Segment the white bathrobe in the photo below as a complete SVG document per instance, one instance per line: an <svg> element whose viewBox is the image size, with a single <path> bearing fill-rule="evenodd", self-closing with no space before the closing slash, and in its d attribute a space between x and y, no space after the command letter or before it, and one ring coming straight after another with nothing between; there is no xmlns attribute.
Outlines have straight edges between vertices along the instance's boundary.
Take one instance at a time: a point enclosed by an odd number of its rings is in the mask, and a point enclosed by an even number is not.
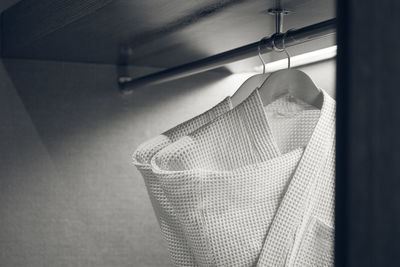
<svg viewBox="0 0 400 267"><path fill-rule="evenodd" d="M181 228L189 246L195 257L195 265L204 266L333 266L333 255L335 126L335 101L323 92L324 100L322 110L312 109L304 103L294 101L288 97L264 107L257 90L242 104L192 133L158 152L151 160L152 169L177 217L177 222Z"/></svg>

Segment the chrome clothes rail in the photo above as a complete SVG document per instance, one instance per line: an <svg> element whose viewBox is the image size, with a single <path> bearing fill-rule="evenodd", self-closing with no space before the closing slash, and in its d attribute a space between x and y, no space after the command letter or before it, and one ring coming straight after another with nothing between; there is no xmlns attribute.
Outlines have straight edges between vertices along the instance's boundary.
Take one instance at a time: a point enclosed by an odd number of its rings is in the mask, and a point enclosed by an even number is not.
<svg viewBox="0 0 400 267"><path fill-rule="evenodd" d="M291 30L285 33L277 33L268 38L263 38L262 40L212 56L196 61L167 69L159 72L154 73L141 77L133 79L129 77L119 77L118 81L120 88L123 93L130 93L133 89L138 87L152 85L188 76L217 68L230 63L252 57L258 55L258 46L263 54L273 51L273 41L277 48L293 46L327 36L336 33L336 19L332 19L298 29ZM283 45L283 40L285 37L284 43Z"/></svg>

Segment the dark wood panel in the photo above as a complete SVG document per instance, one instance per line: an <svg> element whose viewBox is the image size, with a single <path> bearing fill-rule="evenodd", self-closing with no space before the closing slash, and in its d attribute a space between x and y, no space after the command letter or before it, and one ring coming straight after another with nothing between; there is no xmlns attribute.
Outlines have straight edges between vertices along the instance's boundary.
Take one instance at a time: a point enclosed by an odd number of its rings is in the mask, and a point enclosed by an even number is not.
<svg viewBox="0 0 400 267"><path fill-rule="evenodd" d="M337 102L338 106L337 121L337 189L336 201L337 205L336 236L336 266L400 266L399 246L400 232L400 106L397 102L400 98L400 50L400 36L397 32L397 25L400 25L400 2L387 0L376 1L372 0L363 1L362 5L357 0L338 0L338 43Z"/></svg>
<svg viewBox="0 0 400 267"><path fill-rule="evenodd" d="M5 23L5 50L2 56L9 57L104 63L114 63L118 61L121 47L129 47L130 55L124 60L131 64L141 66L167 67L187 62L237 47L257 40L274 32L274 19L265 12L268 8L275 6L275 0L184 0L149 0L145 1L125 0L115 0L102 8L38 39L22 46L15 46L15 39L6 37L12 34L12 24ZM313 0L285 0L281 5L290 9L295 13L285 18L285 29L296 28L328 19L334 17L334 0L321 1ZM21 24L21 21L10 20L10 23ZM18 27L25 27L28 32L30 26L25 24Z"/></svg>
<svg viewBox="0 0 400 267"><path fill-rule="evenodd" d="M75 61L84 61L85 56L95 53L97 59L100 60L109 54L115 63L115 55L119 44L134 38L135 44L147 42L155 37L157 31L167 32L166 26L181 18L203 10L210 14L221 6L238 0L211 0L199 1L195 0L143 1L119 0L115 1L103 0L98 2L107 2L108 6L89 16L89 13L78 17L78 7L82 6L81 2L97 2L95 0L85 1L74 0L62 1L55 5L51 0L23 0L20 4L6 11L3 16L4 55L14 57L32 57L42 58L51 53L49 58L60 57L77 54L81 56L83 60L72 59ZM178 28L187 25L191 22L182 20L180 25L174 25ZM68 8L72 13L66 11L60 6L67 4L74 6ZM42 14L46 14L50 18L41 19ZM75 22L76 18L81 19ZM210 6L215 8L210 10ZM65 17L66 21L61 20Z"/></svg>
<svg viewBox="0 0 400 267"><path fill-rule="evenodd" d="M15 49L23 47L77 20L90 14L112 2L112 0L83 0L79 1L71 0L23 0L3 13L2 18L3 22L4 50L6 54L8 49Z"/></svg>
<svg viewBox="0 0 400 267"><path fill-rule="evenodd" d="M13 5L19 2L21 0L3 0L1 1L0 2L0 12L2 12Z"/></svg>

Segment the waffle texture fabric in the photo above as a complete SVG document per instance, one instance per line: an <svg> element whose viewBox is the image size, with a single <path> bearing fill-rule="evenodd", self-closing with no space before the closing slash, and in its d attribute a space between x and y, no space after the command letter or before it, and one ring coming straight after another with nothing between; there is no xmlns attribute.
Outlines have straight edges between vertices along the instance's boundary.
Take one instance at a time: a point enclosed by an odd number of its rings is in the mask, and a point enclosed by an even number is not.
<svg viewBox="0 0 400 267"><path fill-rule="evenodd" d="M175 211L198 266L333 266L334 179L335 135L335 101L323 91L323 106L321 110L313 110L308 106L293 102L290 98L286 97L264 108L260 95L257 90L241 104L213 121L158 152L151 160L153 170L161 184L169 202Z"/></svg>
<svg viewBox="0 0 400 267"><path fill-rule="evenodd" d="M150 163L151 158L159 151L165 147L213 120L222 114L230 110L232 106L229 96L214 107L202 114L173 128L162 134L140 145L133 154L133 162L142 175L154 210L160 227L163 238L169 252L170 258L172 262L175 266L196 266L194 257L190 247L187 243L185 236L172 207L168 201L155 174L152 171Z"/></svg>

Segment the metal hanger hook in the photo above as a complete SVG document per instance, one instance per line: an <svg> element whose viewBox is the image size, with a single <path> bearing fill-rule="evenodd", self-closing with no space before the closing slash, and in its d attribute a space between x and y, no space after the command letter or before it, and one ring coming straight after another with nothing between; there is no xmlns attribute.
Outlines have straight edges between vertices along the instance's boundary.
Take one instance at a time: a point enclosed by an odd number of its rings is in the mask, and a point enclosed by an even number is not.
<svg viewBox="0 0 400 267"><path fill-rule="evenodd" d="M272 47L274 51L279 52L285 52L286 56L287 54L288 64L288 69L290 69L291 65L291 57L289 53L286 48L286 37L289 32L293 30L294 29L289 29L289 30L285 32L282 36L282 48L278 48L276 45L275 40L278 35L278 33L275 33L272 37Z"/></svg>
<svg viewBox="0 0 400 267"><path fill-rule="evenodd" d="M278 35L280 35L280 33L276 33L271 36L272 49L277 52L283 52L284 50L284 48L278 48L276 45L275 41Z"/></svg>
<svg viewBox="0 0 400 267"><path fill-rule="evenodd" d="M266 70L266 64L261 55L261 51L260 46L263 41L264 40L268 38L266 37L265 37L261 39L258 44L258 55L262 63L263 67L263 74L265 74Z"/></svg>

